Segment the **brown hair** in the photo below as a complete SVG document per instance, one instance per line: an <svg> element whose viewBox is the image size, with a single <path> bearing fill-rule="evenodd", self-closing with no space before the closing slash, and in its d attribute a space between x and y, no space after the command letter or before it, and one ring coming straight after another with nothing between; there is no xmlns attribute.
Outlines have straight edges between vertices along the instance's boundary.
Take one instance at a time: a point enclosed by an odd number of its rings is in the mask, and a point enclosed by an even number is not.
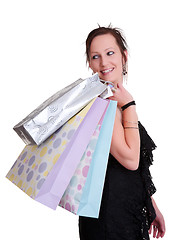
<svg viewBox="0 0 177 240"><path fill-rule="evenodd" d="M121 52L123 58L125 62L127 62L127 58L125 53L124 51L128 49L128 46L121 30L117 28L112 28L110 24L108 27L99 27L91 31L88 36L86 40L86 54L87 60L89 63L90 57L90 48L92 40L97 36L106 34L110 34L115 38Z"/></svg>

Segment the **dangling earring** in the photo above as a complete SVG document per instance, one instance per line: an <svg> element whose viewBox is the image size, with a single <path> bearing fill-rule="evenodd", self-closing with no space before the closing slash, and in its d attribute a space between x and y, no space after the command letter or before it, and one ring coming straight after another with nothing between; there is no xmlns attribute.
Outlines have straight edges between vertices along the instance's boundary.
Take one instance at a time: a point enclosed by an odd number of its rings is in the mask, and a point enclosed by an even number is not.
<svg viewBox="0 0 177 240"><path fill-rule="evenodd" d="M123 80L127 85L127 64L123 64L122 69Z"/></svg>
<svg viewBox="0 0 177 240"><path fill-rule="evenodd" d="M125 63L123 66L123 69L122 74L125 76L127 74L126 65Z"/></svg>

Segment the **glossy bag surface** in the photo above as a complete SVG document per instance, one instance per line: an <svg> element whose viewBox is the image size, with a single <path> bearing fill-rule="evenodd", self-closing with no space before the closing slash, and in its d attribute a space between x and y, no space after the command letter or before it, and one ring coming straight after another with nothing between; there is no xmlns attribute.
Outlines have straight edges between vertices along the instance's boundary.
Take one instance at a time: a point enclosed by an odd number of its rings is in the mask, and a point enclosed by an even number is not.
<svg viewBox="0 0 177 240"><path fill-rule="evenodd" d="M78 112L84 107L93 99L103 93L107 88L106 84L101 83L97 73L92 76L92 77L84 79L79 79L63 89L59 91L52 96L44 102L19 123L13 127L14 129L21 138L26 144L35 144L39 145L43 142L49 137L65 123Z"/></svg>

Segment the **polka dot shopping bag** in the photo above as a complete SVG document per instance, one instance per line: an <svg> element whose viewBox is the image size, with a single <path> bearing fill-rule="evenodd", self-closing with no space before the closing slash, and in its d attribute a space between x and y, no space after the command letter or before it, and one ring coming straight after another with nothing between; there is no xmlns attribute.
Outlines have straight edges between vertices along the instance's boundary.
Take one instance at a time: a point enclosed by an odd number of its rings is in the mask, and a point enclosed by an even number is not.
<svg viewBox="0 0 177 240"><path fill-rule="evenodd" d="M62 207L71 212L80 216L86 216L91 217L98 218L102 195L105 177L108 159L110 149L112 134L114 123L117 105L117 103L111 100L110 103L98 125L94 133L80 162L77 167L75 172L59 204Z"/></svg>
<svg viewBox="0 0 177 240"><path fill-rule="evenodd" d="M35 145L27 145L22 152L8 173L6 177L32 198L41 203L55 210L60 201L71 179L82 156L106 108L109 102L100 98L96 98L77 114L72 118L48 139L39 146Z"/></svg>
<svg viewBox="0 0 177 240"><path fill-rule="evenodd" d="M88 173L94 152L97 144L104 115L103 116L96 128L85 151L76 169L74 174L71 179L69 184L64 193L60 201L59 206L60 206L69 211L75 214L77 214L78 209L81 197L83 192L83 188L84 188Z"/></svg>

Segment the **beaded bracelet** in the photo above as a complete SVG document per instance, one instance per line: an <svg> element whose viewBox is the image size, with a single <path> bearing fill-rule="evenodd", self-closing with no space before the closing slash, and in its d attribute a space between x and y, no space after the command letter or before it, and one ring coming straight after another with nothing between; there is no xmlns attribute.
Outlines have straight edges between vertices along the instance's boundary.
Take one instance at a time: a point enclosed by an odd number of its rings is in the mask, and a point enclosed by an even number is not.
<svg viewBox="0 0 177 240"><path fill-rule="evenodd" d="M135 101L132 101L128 103L121 107L122 111L123 111L128 108L128 107L132 105L136 105Z"/></svg>

